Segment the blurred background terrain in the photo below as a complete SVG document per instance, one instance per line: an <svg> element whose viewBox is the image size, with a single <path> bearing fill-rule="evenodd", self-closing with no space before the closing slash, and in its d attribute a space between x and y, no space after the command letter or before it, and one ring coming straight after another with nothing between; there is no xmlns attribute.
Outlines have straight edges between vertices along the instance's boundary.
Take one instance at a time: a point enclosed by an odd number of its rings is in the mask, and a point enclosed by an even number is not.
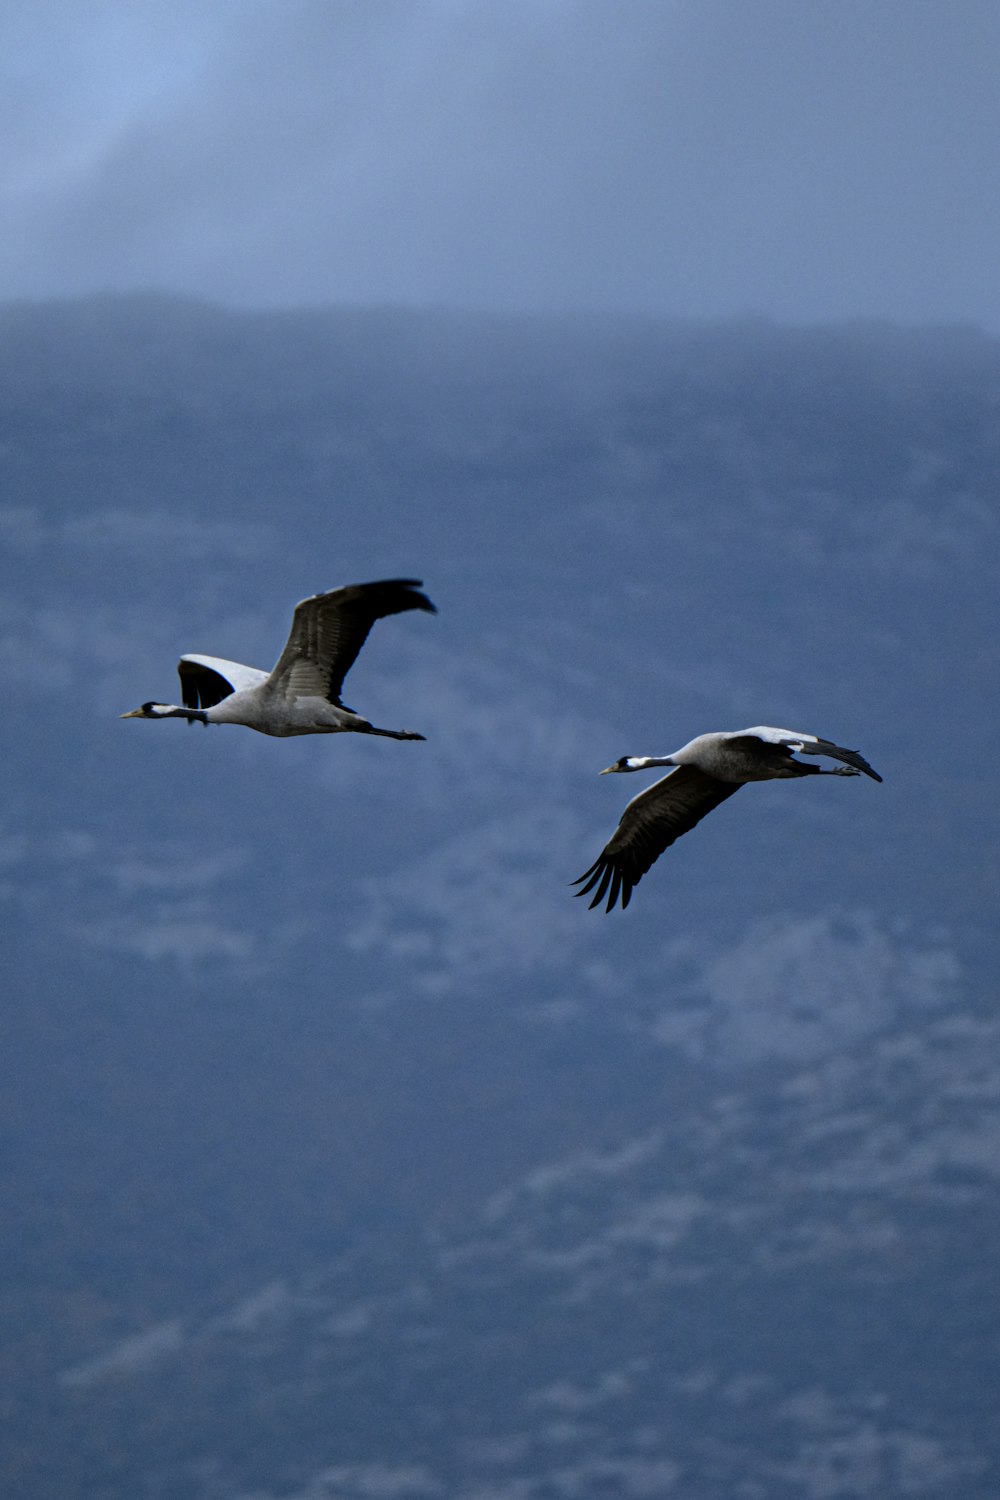
<svg viewBox="0 0 1000 1500"><path fill-rule="evenodd" d="M583 1500L612 1495L696 1500L992 1499L1000 1487L996 1276L998 1127L996 689L1000 346L973 329L785 328L762 319L696 324L644 318L378 310L241 312L187 299L133 295L7 306L0 314L5 811L0 848L5 919L0 1261L5 1493L40 1500ZM274 741L240 730L118 722L143 699L176 700L175 658L190 649L271 667L299 597L346 581L420 576L441 613L379 622L347 683L345 700L377 722L423 731L426 745L343 737ZM623 913L591 912L569 892L641 784L595 775L620 754L668 752L697 732L763 722L802 728L859 748L886 779L750 787L662 858Z"/></svg>

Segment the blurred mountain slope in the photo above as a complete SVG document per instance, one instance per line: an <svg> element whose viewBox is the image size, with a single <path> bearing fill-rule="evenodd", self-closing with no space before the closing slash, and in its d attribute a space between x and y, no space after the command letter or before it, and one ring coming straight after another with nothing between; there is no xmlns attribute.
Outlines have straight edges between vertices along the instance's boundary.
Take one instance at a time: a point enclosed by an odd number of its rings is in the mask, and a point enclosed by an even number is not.
<svg viewBox="0 0 1000 1500"><path fill-rule="evenodd" d="M991 1497L997 1492L995 1239L998 1082L995 1066L997 804L994 775L1000 346L971 330L821 329L486 318L393 310L249 314L143 296L0 311L5 802L0 877L6 912L2 1119L5 1490L34 1497L333 1500L382 1495L524 1500L601 1495ZM299 597L345 581L421 576L441 614L380 621L347 681L346 700L375 720L425 732L423 746L338 737L276 742L239 730L119 722L122 710L176 695L175 658L189 649L271 666ZM569 892L645 779L597 778L622 753L666 753L700 730L786 723L859 747L886 779L749 787L655 865L624 915L591 912Z"/></svg>

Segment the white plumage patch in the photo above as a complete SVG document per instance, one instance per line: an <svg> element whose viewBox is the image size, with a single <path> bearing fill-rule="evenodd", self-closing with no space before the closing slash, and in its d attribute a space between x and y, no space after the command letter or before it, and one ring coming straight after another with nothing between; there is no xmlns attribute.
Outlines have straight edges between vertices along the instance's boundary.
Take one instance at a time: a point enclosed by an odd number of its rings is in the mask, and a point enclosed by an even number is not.
<svg viewBox="0 0 1000 1500"><path fill-rule="evenodd" d="M234 691L240 691L258 686L266 680L269 674L265 671L236 662L201 654L185 653L181 661L205 667L216 673L230 683Z"/></svg>
<svg viewBox="0 0 1000 1500"><path fill-rule="evenodd" d="M769 726L754 726L746 729L729 732L725 735L726 739L752 735L767 743L776 744L788 743L798 747L805 743L817 743L817 737L797 731Z"/></svg>

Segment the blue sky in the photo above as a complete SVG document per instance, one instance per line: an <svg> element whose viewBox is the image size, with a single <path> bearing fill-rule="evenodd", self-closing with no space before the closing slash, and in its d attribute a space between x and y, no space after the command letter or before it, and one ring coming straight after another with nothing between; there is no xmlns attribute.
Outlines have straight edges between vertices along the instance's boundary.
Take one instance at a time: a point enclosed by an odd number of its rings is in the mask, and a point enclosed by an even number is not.
<svg viewBox="0 0 1000 1500"><path fill-rule="evenodd" d="M908 322L968 321L1000 329L997 267L1000 213L1000 6L986 0L486 0L267 0L8 0L0 24L0 213L0 298L19 298L155 287L251 305L378 302L528 309L604 308L698 317L762 314L797 322L878 316Z"/></svg>

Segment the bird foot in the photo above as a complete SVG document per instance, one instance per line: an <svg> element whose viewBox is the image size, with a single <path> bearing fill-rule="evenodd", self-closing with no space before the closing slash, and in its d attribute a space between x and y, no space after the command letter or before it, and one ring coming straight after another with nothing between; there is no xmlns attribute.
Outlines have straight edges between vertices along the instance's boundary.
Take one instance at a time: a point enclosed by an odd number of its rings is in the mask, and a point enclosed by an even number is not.
<svg viewBox="0 0 1000 1500"><path fill-rule="evenodd" d="M857 776L862 773L856 768L848 766L841 766L830 771L829 773L838 776Z"/></svg>

